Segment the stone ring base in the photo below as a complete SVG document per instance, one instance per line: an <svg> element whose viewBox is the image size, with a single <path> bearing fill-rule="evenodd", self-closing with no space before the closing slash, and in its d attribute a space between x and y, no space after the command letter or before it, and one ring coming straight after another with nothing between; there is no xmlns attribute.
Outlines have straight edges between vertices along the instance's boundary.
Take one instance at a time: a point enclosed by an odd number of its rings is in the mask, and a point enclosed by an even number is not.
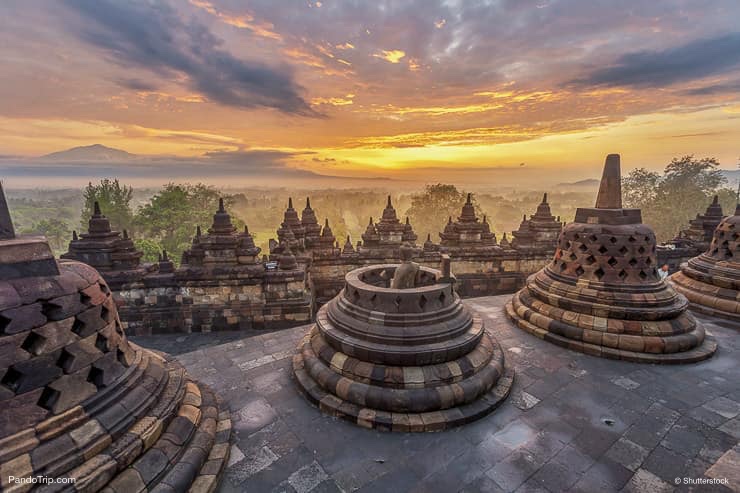
<svg viewBox="0 0 740 493"><path fill-rule="evenodd" d="M512 301L506 304L505 310L509 319L513 321L517 327L539 338L568 349L604 358L621 360L639 363L658 364L687 364L702 361L711 357L717 349L716 339L706 333L702 344L687 351L671 353L652 353L638 352L598 345L578 340L568 338L539 327L517 313Z"/></svg>
<svg viewBox="0 0 740 493"><path fill-rule="evenodd" d="M503 353L494 339L494 351L489 365L504 368L503 372L490 389L471 402L454 407L424 412L394 412L364 407L339 397L329 392L313 378L307 369L308 365L317 364L319 357L314 353L311 343L312 331L310 331L299 344L293 359L293 372L300 391L310 402L318 406L322 412L341 418L363 427L382 431L405 432L431 432L440 431L471 422L481 418L495 410L509 395L514 378L514 371L503 366ZM376 392L393 392L393 388L372 386ZM337 374L336 379L350 380Z"/></svg>

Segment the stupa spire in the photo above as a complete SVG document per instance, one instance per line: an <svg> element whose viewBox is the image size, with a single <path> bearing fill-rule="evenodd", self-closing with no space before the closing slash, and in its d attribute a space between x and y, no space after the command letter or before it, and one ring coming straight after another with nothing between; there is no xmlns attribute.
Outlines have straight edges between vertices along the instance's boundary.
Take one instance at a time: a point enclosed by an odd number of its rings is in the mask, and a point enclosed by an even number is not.
<svg viewBox="0 0 740 493"><path fill-rule="evenodd" d="M622 209L621 182L620 154L609 154L606 158L595 207L599 209Z"/></svg>
<svg viewBox="0 0 740 493"><path fill-rule="evenodd" d="M16 238L14 228L7 203L2 185L0 182L0 240Z"/></svg>

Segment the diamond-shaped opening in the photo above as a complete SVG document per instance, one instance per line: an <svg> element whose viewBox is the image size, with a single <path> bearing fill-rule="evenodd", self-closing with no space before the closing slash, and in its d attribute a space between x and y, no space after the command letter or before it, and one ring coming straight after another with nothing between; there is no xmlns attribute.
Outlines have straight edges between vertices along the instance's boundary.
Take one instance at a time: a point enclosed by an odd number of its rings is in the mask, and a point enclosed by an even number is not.
<svg viewBox="0 0 740 493"><path fill-rule="evenodd" d="M37 405L47 410L51 411L58 400L60 392L47 386L43 390L37 402Z"/></svg>
<svg viewBox="0 0 740 493"><path fill-rule="evenodd" d="M106 353L109 351L108 344L108 340L103 334L99 333L98 334L95 343L95 347L99 350L104 353Z"/></svg>
<svg viewBox="0 0 740 493"><path fill-rule="evenodd" d="M91 297L84 293L85 292L80 292L80 299L81 303L85 305L89 305L91 302Z"/></svg>
<svg viewBox="0 0 740 493"><path fill-rule="evenodd" d="M603 245L601 245L597 251L603 255L604 254L609 250Z"/></svg>
<svg viewBox="0 0 740 493"><path fill-rule="evenodd" d="M627 272L623 269L618 273L618 277L622 280L623 280L628 276Z"/></svg>
<svg viewBox="0 0 740 493"><path fill-rule="evenodd" d="M589 237L589 239L591 242L595 242L599 239L598 238L595 234L591 234Z"/></svg>
<svg viewBox="0 0 740 493"><path fill-rule="evenodd" d="M58 305L50 302L44 302L42 306L42 313L50 319L55 319L55 313L62 308Z"/></svg>
<svg viewBox="0 0 740 493"><path fill-rule="evenodd" d="M639 275L640 278L644 280L647 279L648 275L647 274L644 270L640 270L638 275Z"/></svg>
<svg viewBox="0 0 740 493"><path fill-rule="evenodd" d="M614 244L618 241L616 237L612 236L613 237L610 237L609 241Z"/></svg>
<svg viewBox="0 0 740 493"><path fill-rule="evenodd" d="M624 246L623 246L618 250L620 254L625 255L628 251L628 249Z"/></svg>
<svg viewBox="0 0 740 493"><path fill-rule="evenodd" d="M104 294L108 294L110 291L106 284L102 283L99 283L100 289Z"/></svg>
<svg viewBox="0 0 740 493"><path fill-rule="evenodd" d="M101 318L107 322L109 321L110 316L110 312L108 308L104 305L101 308Z"/></svg>
<svg viewBox="0 0 740 493"><path fill-rule="evenodd" d="M47 339L40 335L35 332L31 331L25 339L21 345L22 349L32 354L39 355Z"/></svg>
<svg viewBox="0 0 740 493"><path fill-rule="evenodd" d="M18 371L14 367L10 366L0 382L9 389L15 393L20 386L21 381L24 375Z"/></svg>
<svg viewBox="0 0 740 493"><path fill-rule="evenodd" d="M57 366L63 369L66 374L71 367L75 359L74 355L65 349L63 349L57 361Z"/></svg>
<svg viewBox="0 0 740 493"><path fill-rule="evenodd" d="M579 234L576 233L574 236L574 238L575 240L579 240L580 237Z"/></svg>
<svg viewBox="0 0 740 493"><path fill-rule="evenodd" d="M585 259L585 261L587 265L591 265L596 262L596 260L594 256L590 255Z"/></svg>
<svg viewBox="0 0 740 493"><path fill-rule="evenodd" d="M75 334L79 335L84 328L85 326L84 322L83 322L76 318L73 323L71 330Z"/></svg>
<svg viewBox="0 0 740 493"><path fill-rule="evenodd" d="M354 301L358 301L360 297L359 291L355 289L352 296Z"/></svg>
<svg viewBox="0 0 740 493"><path fill-rule="evenodd" d="M648 235L647 234L644 238L645 242L649 242L651 241L651 237Z"/></svg>
<svg viewBox="0 0 740 493"><path fill-rule="evenodd" d="M594 271L594 275L598 278L597 279L601 280L604 275L605 275L605 271L600 267L598 269Z"/></svg>
<svg viewBox="0 0 740 493"><path fill-rule="evenodd" d="M370 301L373 307L375 307L377 304L377 295L375 294L374 293L370 299Z"/></svg>
<svg viewBox="0 0 740 493"><path fill-rule="evenodd" d="M614 257L610 257L607 262L611 267L614 267L618 262Z"/></svg>
<svg viewBox="0 0 740 493"><path fill-rule="evenodd" d="M581 243L578 248L579 248L580 251L585 252L589 249L588 248L585 244Z"/></svg>
<svg viewBox="0 0 740 493"><path fill-rule="evenodd" d="M585 271L584 270L580 265L575 269L575 273L579 276L583 275Z"/></svg>
<svg viewBox="0 0 740 493"><path fill-rule="evenodd" d="M438 298L440 302L440 303L444 304L445 299L446 301L446 296L444 292L441 292Z"/></svg>
<svg viewBox="0 0 740 493"><path fill-rule="evenodd" d="M567 267L565 263L561 263L559 267L560 271L561 272L565 271Z"/></svg>
<svg viewBox="0 0 740 493"><path fill-rule="evenodd" d="M577 260L578 257L573 253L571 253L569 257L570 260L573 261Z"/></svg>
<svg viewBox="0 0 740 493"><path fill-rule="evenodd" d="M570 241L566 241L564 247L564 248L568 249L571 248L571 243Z"/></svg>
<svg viewBox="0 0 740 493"><path fill-rule="evenodd" d="M638 253L643 254L645 253L645 248L641 246L638 249Z"/></svg>
<svg viewBox="0 0 740 493"><path fill-rule="evenodd" d="M628 239L629 242L633 243L637 241L635 237L634 236L630 236Z"/></svg>
<svg viewBox="0 0 740 493"><path fill-rule="evenodd" d="M427 303L427 300L425 296L423 295L421 295L419 299L418 306L423 310Z"/></svg>
<svg viewBox="0 0 740 493"><path fill-rule="evenodd" d="M10 323L12 321L8 318L4 316L0 315L0 333L4 333L4 332L6 328Z"/></svg>
<svg viewBox="0 0 740 493"><path fill-rule="evenodd" d="M635 258L631 258L628 262L630 266L634 267L635 266L636 266L638 262Z"/></svg>
<svg viewBox="0 0 740 493"><path fill-rule="evenodd" d="M104 387L104 379L103 381L104 374L103 370L93 366L90 370L87 377L87 381L94 384L98 388Z"/></svg>
<svg viewBox="0 0 740 493"><path fill-rule="evenodd" d="M653 263L651 258L649 257L647 257L645 261L646 265L650 266Z"/></svg>

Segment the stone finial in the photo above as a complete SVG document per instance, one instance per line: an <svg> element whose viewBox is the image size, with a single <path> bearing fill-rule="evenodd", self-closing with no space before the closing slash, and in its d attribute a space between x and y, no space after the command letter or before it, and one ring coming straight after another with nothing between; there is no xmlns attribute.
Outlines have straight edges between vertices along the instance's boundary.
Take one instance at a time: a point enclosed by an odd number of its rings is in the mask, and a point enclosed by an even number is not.
<svg viewBox="0 0 740 493"><path fill-rule="evenodd" d="M406 216L405 220L405 224L408 225L410 225L410 221L409 216Z"/></svg>
<svg viewBox="0 0 740 493"><path fill-rule="evenodd" d="M719 199L718 195L714 195L712 203L712 205L717 205L719 201Z"/></svg>
<svg viewBox="0 0 740 493"><path fill-rule="evenodd" d="M99 202L96 200L93 205L93 215L96 216L100 216L102 215L100 207Z"/></svg>
<svg viewBox="0 0 740 493"><path fill-rule="evenodd" d="M76 231L77 230L73 230L72 239L74 241L78 241L78 235Z"/></svg>
<svg viewBox="0 0 740 493"><path fill-rule="evenodd" d="M293 209L292 197L289 197L288 205L288 209Z"/></svg>
<svg viewBox="0 0 740 493"><path fill-rule="evenodd" d="M124 229L123 232L123 239L125 240L129 239L129 237L127 229Z"/></svg>
<svg viewBox="0 0 740 493"><path fill-rule="evenodd" d="M391 201L391 195L388 195L387 198L387 203L386 207L389 208L393 207L392 206Z"/></svg>
<svg viewBox="0 0 740 493"><path fill-rule="evenodd" d="M202 236L201 226L199 225L197 225L196 230L196 237L199 238Z"/></svg>
<svg viewBox="0 0 740 493"><path fill-rule="evenodd" d="M545 192L543 195L542 202L540 203L544 204L547 203L548 199L548 194Z"/></svg>
<svg viewBox="0 0 740 493"><path fill-rule="evenodd" d="M250 234L248 228L248 227L245 223L244 228L244 232L243 230L244 235L248 235Z"/></svg>
<svg viewBox="0 0 740 493"><path fill-rule="evenodd" d="M219 203L218 210L217 212L221 213L225 213L224 203L223 198L219 198Z"/></svg>
<svg viewBox="0 0 740 493"><path fill-rule="evenodd" d="M307 197L306 200L306 209L311 209L310 198L311 197Z"/></svg>
<svg viewBox="0 0 740 493"><path fill-rule="evenodd" d="M472 194L470 193L467 194L466 204L470 205L471 203L472 205L471 196Z"/></svg>
<svg viewBox="0 0 740 493"><path fill-rule="evenodd" d="M372 215L369 219L369 221L368 226L372 226L373 224L373 220Z"/></svg>
<svg viewBox="0 0 740 493"><path fill-rule="evenodd" d="M595 207L599 209L622 209L621 182L620 154L609 154L606 158Z"/></svg>
<svg viewBox="0 0 740 493"><path fill-rule="evenodd" d="M167 253L166 249L163 249L162 258L163 261L169 261L168 253Z"/></svg>
<svg viewBox="0 0 740 493"><path fill-rule="evenodd" d="M735 215L740 215L740 203L737 203L736 208L734 214Z"/></svg>
<svg viewBox="0 0 740 493"><path fill-rule="evenodd" d="M15 238L15 233L14 228L7 203L2 185L0 182L0 240L7 239L11 239Z"/></svg>

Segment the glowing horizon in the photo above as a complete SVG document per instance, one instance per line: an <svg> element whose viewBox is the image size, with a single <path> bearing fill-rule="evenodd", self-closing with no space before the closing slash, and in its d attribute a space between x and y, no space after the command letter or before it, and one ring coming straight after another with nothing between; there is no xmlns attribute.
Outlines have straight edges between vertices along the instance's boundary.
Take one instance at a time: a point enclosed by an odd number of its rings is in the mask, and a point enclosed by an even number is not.
<svg viewBox="0 0 740 493"><path fill-rule="evenodd" d="M254 172L306 171L330 176L395 178L425 181L431 168L436 180L454 179L462 170L501 171L524 168L567 177L590 176L610 151L622 154L625 167L663 168L671 158L686 154L717 157L725 170L737 167L740 136L740 34L733 22L740 13L740 6L731 1L717 1L709 8L690 4L678 11L670 1L600 6L585 1L576 9L555 1L523 2L385 2L350 5L326 1L292 5L262 1L239 7L227 0L192 0L188 3L67 0L32 8L19 1L2 4L0 58L5 68L0 78L0 171L39 156L79 146L101 144L161 161L171 156L174 175L181 160L206 159L217 177L219 163L238 163Z"/></svg>

